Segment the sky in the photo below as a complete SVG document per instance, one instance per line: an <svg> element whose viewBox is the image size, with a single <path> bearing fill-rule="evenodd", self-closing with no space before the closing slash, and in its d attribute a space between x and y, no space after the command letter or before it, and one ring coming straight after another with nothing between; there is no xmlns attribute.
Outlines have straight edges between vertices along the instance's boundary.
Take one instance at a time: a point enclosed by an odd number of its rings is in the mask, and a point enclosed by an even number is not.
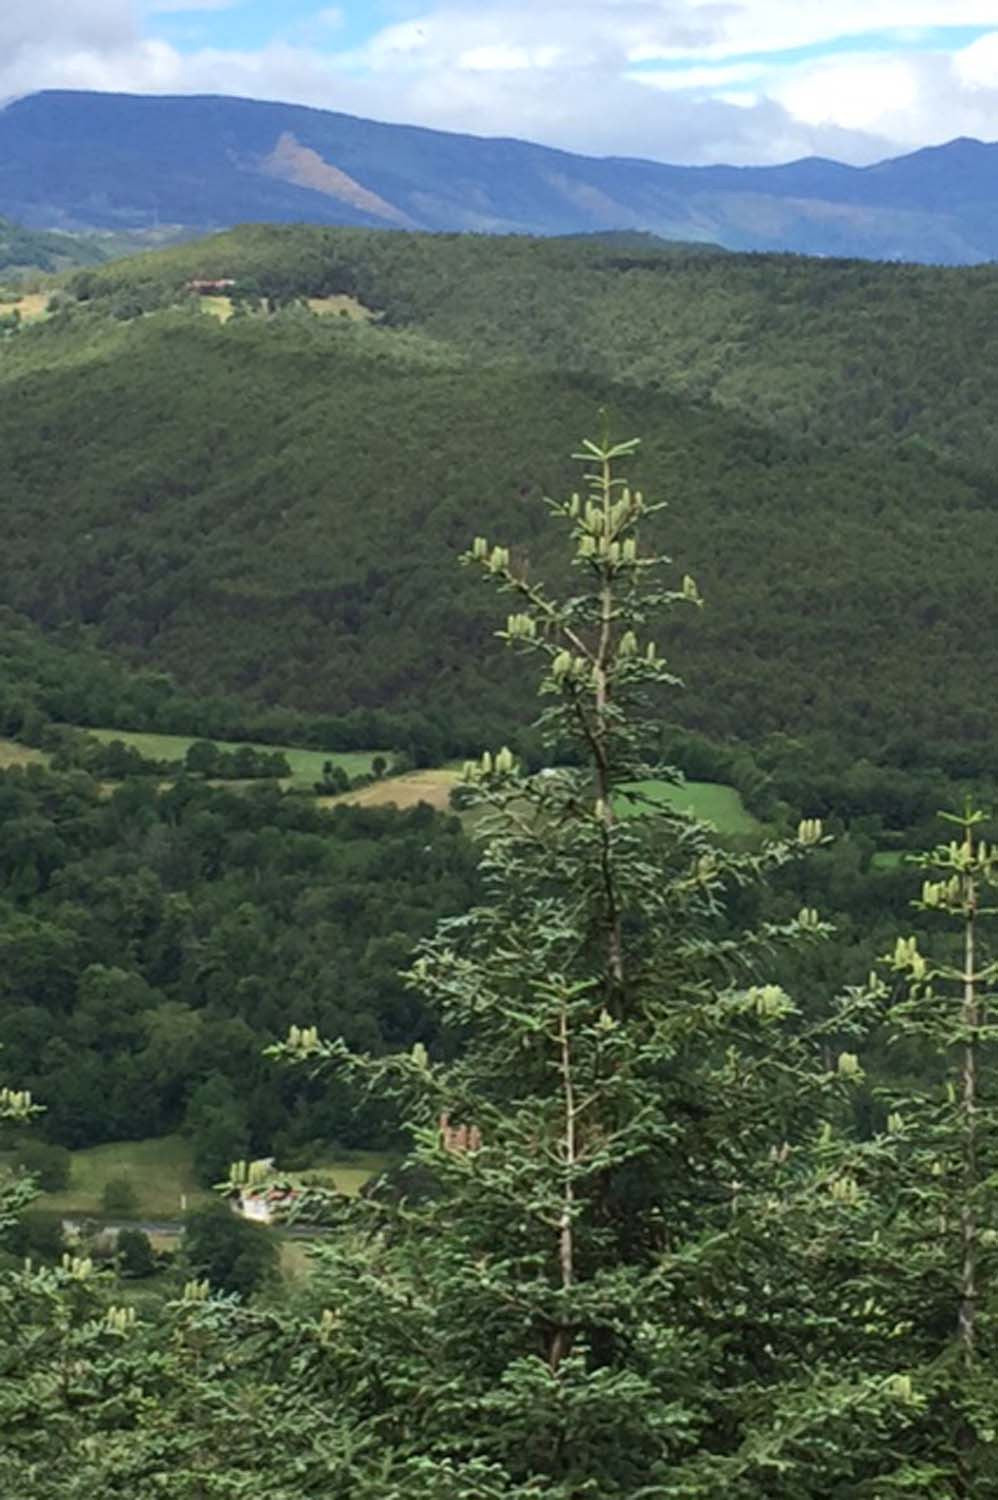
<svg viewBox="0 0 998 1500"><path fill-rule="evenodd" d="M49 87L154 93L223 93L301 103L385 120L484 135L514 136L593 155L626 155L682 163L770 163L818 154L860 164L962 135L998 140L998 0L337 0L0 0L0 101Z"/></svg>

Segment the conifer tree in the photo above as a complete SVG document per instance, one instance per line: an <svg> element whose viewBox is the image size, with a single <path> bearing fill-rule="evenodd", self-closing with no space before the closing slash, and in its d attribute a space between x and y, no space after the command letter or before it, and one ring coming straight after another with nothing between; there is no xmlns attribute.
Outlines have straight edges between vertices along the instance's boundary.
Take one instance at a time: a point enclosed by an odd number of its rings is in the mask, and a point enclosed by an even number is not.
<svg viewBox="0 0 998 1500"><path fill-rule="evenodd" d="M911 1416L880 1455L874 1494L985 1499L998 1494L998 1360L996 1356L998 1245L998 1028L992 1018L998 985L998 965L991 933L998 910L998 851L983 835L986 816L970 803L962 814L943 814L955 836L918 860L926 875L916 907L927 926L924 935L899 938L887 964L897 988L884 1018L896 1051L920 1058L923 1087L903 1092L887 1086L881 1090L887 1127L861 1172L863 1202L857 1205L849 1283L868 1300L866 1363L870 1369L892 1362L905 1383ZM940 917L950 919L947 931L937 931Z"/></svg>
<svg viewBox="0 0 998 1500"><path fill-rule="evenodd" d="M527 777L506 747L466 768L482 841L483 902L425 942L409 976L459 1042L456 1061L432 1061L420 1046L410 1056L369 1059L294 1027L282 1055L398 1095L414 1128L415 1147L406 1167L414 1188L330 1211L340 1231L322 1251L313 1296L325 1302L337 1399L379 1438L385 1465L365 1496L529 1496L793 1497L849 1494L886 1437L905 1424L907 1388L889 1365L871 1372L849 1352L856 1311L837 1309L833 1282L855 1190L847 1166L853 1147L834 1124L859 1063L846 1045L863 1027L871 995L856 989L824 1021L807 1022L765 971L777 947L819 940L827 929L810 909L784 925L740 930L731 918L731 896L822 841L820 824L802 823L797 841L742 855L724 849L709 829L641 788L676 774L645 759L656 737L647 712L679 684L654 635L664 612L701 603L693 580L662 581L671 564L652 543L661 512L618 474L636 443L584 443L585 491L548 506L569 535L575 590L557 599L502 547L477 538L466 560L514 601L501 638L540 669L548 770ZM845 1441L860 1412L866 1425L858 1453Z"/></svg>

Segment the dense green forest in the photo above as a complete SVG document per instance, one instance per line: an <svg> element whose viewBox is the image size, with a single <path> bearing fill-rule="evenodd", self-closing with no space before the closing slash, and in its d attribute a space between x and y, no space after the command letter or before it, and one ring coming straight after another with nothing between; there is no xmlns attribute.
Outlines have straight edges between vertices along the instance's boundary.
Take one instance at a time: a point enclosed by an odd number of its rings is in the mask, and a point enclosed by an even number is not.
<svg viewBox="0 0 998 1500"><path fill-rule="evenodd" d="M502 745L466 765L462 801L475 822L474 848L453 818L316 807L270 787L237 795L183 780L166 790L135 779L108 795L84 772L9 771L0 786L6 884L0 908L12 1072L0 1100L6 1131L72 1141L82 1121L188 1124L206 1169L237 1150L222 1198L261 1197L314 1234L307 1280L282 1280L275 1239L218 1204L190 1212L172 1262L133 1229L107 1244L85 1224L74 1249L29 1212L31 1176L0 1176L0 1480L11 1493L60 1500L91 1494L170 1499L533 1500L992 1500L998 1493L994 1285L998 1251L993 935L998 858L987 817L967 801L915 869L873 863L884 814L908 823L926 814L927 772L897 783L870 762L852 779L850 836L835 841L813 815L764 844L725 845L711 829L655 800L619 815L634 786L661 775L659 704L677 691L662 645L703 602L694 581L649 539L656 503L621 480L637 449L604 433L583 446L584 483L547 508L571 567L567 588L525 572L504 531L474 538L463 562L508 600L494 614L515 669L540 687L539 774ZM298 1173L312 1142L363 1125L390 1140L404 1123L405 1159L354 1200ZM690 755L744 754L686 733ZM278 1129L283 1162L249 1161ZM838 903L846 918L836 939L826 917ZM24 1085L47 1089L42 1113Z"/></svg>
<svg viewBox="0 0 998 1500"><path fill-rule="evenodd" d="M185 690L317 715L386 709L430 718L446 753L462 754L529 717L523 685L506 663L486 665L491 622L480 591L449 562L471 532L508 524L524 567L547 572L554 563L534 496L571 482L566 455L601 403L645 439L634 480L671 501L655 528L694 571L709 606L694 626L677 626L672 652L691 688L667 713L687 725L756 745L768 734L829 735L848 757L992 773L991 712L976 685L995 676L998 634L987 573L994 513L990 410L996 395L987 337L994 315L994 272L689 253L627 240L542 241L255 227L77 275L58 312L0 345L0 441L5 456L3 598L49 632L82 621L129 664L171 672ZM184 290L192 277L235 277L239 315L223 325ZM310 314L297 297L347 293L380 315L373 322ZM975 598L973 661L962 652L967 591Z"/></svg>
<svg viewBox="0 0 998 1500"><path fill-rule="evenodd" d="M294 1158L337 1139L353 1146L392 1139L398 1120L345 1095L332 1101L284 1080L262 1056L295 1016L377 1050L437 1037L424 1009L402 989L398 976L414 943L439 918L467 906L475 887L474 852L454 819L440 819L426 806L407 813L346 807L322 813L306 799L266 789L239 794L184 780L163 793L153 783L131 780L107 798L87 774L57 775L37 767L0 776L0 971L0 1035L5 1073L48 1102L44 1129L50 1141L73 1147L166 1133L184 1125L203 1085L214 1081L220 1102L200 1134L216 1135L225 1116L229 1137L211 1162L216 1173L237 1156L281 1150Z"/></svg>

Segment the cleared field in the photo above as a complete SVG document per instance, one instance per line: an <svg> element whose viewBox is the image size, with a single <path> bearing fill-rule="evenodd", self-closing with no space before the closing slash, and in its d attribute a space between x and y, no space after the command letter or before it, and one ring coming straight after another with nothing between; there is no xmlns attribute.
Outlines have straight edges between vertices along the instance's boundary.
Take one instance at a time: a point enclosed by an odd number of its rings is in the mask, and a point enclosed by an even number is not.
<svg viewBox="0 0 998 1500"><path fill-rule="evenodd" d="M882 870L895 870L901 868L909 857L908 851L888 850L874 852L871 858L871 868Z"/></svg>
<svg viewBox="0 0 998 1500"><path fill-rule="evenodd" d="M38 293L26 293L9 303L5 302L0 308L0 315L7 314L17 311L23 322L34 321L46 316L51 292L42 292Z"/></svg>
<svg viewBox="0 0 998 1500"><path fill-rule="evenodd" d="M109 1180L127 1176L136 1192L138 1218L170 1220L178 1218L184 1210L211 1197L198 1184L194 1175L189 1142L179 1135L132 1142L114 1143L72 1153L70 1186L61 1192L43 1195L38 1206L69 1214L98 1214L101 1210L101 1193Z"/></svg>
<svg viewBox="0 0 998 1500"><path fill-rule="evenodd" d="M342 803L363 806L394 806L403 809L426 803L438 810L446 810L449 806L450 792L460 780L460 772L452 769L424 770L390 778L335 798L320 798L321 805L332 806Z"/></svg>
<svg viewBox="0 0 998 1500"><path fill-rule="evenodd" d="M351 296L338 295L322 298L308 298L307 304L311 311L321 316L343 316L358 322L371 321L377 315ZM233 309L232 300L225 296L202 296L200 300L201 309L225 323L232 317Z"/></svg>
<svg viewBox="0 0 998 1500"><path fill-rule="evenodd" d="M199 1185L193 1170L190 1142L180 1135L130 1142L115 1143L73 1152L70 1186L61 1192L42 1195L38 1206L69 1215L95 1215L101 1213L101 1194L108 1181L125 1176L130 1180L137 1197L136 1219L176 1221L184 1211L215 1196ZM378 1152L357 1152L342 1160L335 1158L321 1164L310 1176L350 1196L355 1196L366 1182L384 1170L391 1159Z"/></svg>
<svg viewBox="0 0 998 1500"><path fill-rule="evenodd" d="M6 769L16 766L32 764L47 764L48 756L42 751L21 745L8 739L0 739L0 769Z"/></svg>
<svg viewBox="0 0 998 1500"><path fill-rule="evenodd" d="M231 751L248 744L253 749L265 752L282 752L287 758L293 774L281 784L299 790L311 791L315 783L321 779L323 765L327 760L340 767L351 777L371 772L372 758L380 753L387 758L388 752L376 750L351 752L328 752L242 741L234 742L215 740L220 749ZM154 759L182 761L190 745L196 742L194 737L132 732L101 728L84 730L106 743L116 740L135 747L141 754Z"/></svg>
<svg viewBox="0 0 998 1500"><path fill-rule="evenodd" d="M353 297L345 295L336 295L327 297L307 299L309 308L315 313L321 316L345 316L354 321L372 321L377 315Z"/></svg>
<svg viewBox="0 0 998 1500"><path fill-rule="evenodd" d="M232 302L228 297L218 296L204 296L199 299L202 310L217 318L221 322L227 322L232 315Z"/></svg>
<svg viewBox="0 0 998 1500"><path fill-rule="evenodd" d="M679 810L689 812L698 818L711 823L721 835L754 835L762 832L762 825L745 807L740 794L735 788L725 784L690 781L681 785L655 780L633 783L630 789L656 802L668 804ZM641 816L642 805L621 798L619 812L622 817Z"/></svg>
<svg viewBox="0 0 998 1500"><path fill-rule="evenodd" d="M705 782L688 782L681 786L661 781L634 783L633 789L657 801L667 803L713 824L721 835L754 835L762 832L762 826L746 808L738 791L728 785ZM383 781L336 798L321 799L324 805L334 805L339 802L365 806L396 806L404 809L425 802L439 810L448 810L451 790L461 782L461 772L454 767L415 772ZM641 816L641 805L621 799L620 816ZM473 812L466 815L466 821L473 828L478 819Z"/></svg>

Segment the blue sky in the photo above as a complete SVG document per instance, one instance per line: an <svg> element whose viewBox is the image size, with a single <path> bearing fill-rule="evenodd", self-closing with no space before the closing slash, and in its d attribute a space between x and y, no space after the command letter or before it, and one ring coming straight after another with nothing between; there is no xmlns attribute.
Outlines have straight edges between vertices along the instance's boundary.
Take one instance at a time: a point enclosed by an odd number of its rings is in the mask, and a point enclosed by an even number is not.
<svg viewBox="0 0 998 1500"><path fill-rule="evenodd" d="M0 0L0 99L48 86L156 92L218 92L292 101L386 119L483 134L514 135L593 154L628 154L675 161L778 161L816 152L859 163L963 134L998 138L998 0L337 0L12 0Z"/></svg>
<svg viewBox="0 0 998 1500"><path fill-rule="evenodd" d="M244 0L229 6L208 10L197 8L166 13L152 11L146 19L147 34L168 38L181 50L192 51L204 46L223 48L260 49L275 41L293 42L336 50L359 47L392 19L389 11L374 4L351 0L344 4L317 4L312 0Z"/></svg>

